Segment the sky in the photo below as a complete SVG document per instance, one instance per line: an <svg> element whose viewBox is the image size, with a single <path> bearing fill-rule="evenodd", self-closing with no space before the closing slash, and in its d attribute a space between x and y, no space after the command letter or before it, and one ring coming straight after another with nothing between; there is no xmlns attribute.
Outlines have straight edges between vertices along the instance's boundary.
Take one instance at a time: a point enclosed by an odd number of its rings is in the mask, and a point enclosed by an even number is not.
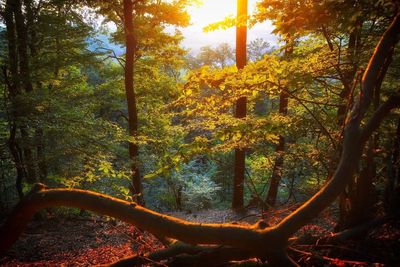
<svg viewBox="0 0 400 267"><path fill-rule="evenodd" d="M181 45L185 48L188 49L190 54L195 55L199 52L200 48L208 45L215 47L222 43L229 43L234 49L235 45L235 28L231 28L226 30L220 30L209 32L204 32L203 28L211 23L221 21L228 16L236 16L236 4L237 0L201 0L201 4L192 6L187 9L191 17L191 25L187 27L178 29L182 32L184 39ZM276 46L278 41L277 37L271 33L273 29L271 22L267 21L262 23L257 24L248 30L248 34L247 41L248 43L257 38L261 38L268 42L272 46ZM119 55L124 53L124 48L108 42L106 36L100 36L106 44ZM248 13L251 14L255 9L256 0L248 0ZM111 31L115 31L115 25L111 22L106 25Z"/></svg>
<svg viewBox="0 0 400 267"><path fill-rule="evenodd" d="M182 44L185 48L190 49L191 53L196 54L202 46L210 45L214 47L221 43L227 42L233 47L235 47L235 28L231 28L226 30L219 30L211 32L204 32L203 28L211 23L221 21L228 16L236 16L236 0L202 0L203 3L198 6L193 6L188 9L189 14L191 15L191 26L181 29L181 31L185 38ZM277 37L272 34L273 27L270 22L266 22L258 24L248 30L248 42L249 42L257 38L261 38L268 42L273 46L277 44ZM250 15L255 8L256 0L248 0L249 9L248 11Z"/></svg>

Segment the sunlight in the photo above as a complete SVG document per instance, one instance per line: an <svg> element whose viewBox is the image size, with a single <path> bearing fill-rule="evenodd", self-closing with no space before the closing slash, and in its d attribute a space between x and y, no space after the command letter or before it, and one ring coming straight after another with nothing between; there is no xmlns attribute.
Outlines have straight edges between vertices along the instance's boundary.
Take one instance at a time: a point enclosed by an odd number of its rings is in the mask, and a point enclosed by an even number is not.
<svg viewBox="0 0 400 267"><path fill-rule="evenodd" d="M220 30L209 32L204 32L203 28L208 25L222 20L228 16L236 16L236 0L202 0L200 4L192 6L187 9L191 17L191 26L190 26L181 30L186 39L182 43L185 47L191 49L192 52L197 52L200 47L208 45L214 46L224 42L228 43L234 47L235 45L235 29L231 28L226 30ZM276 45L276 36L271 34L272 26L270 22L265 22L257 25L248 30L248 40L252 40L258 38L262 38ZM256 0L249 0L248 4L249 8L249 14L252 14L255 8Z"/></svg>
<svg viewBox="0 0 400 267"><path fill-rule="evenodd" d="M228 16L236 16L236 0L202 0L200 4L191 7L188 11L191 16L191 23L203 27L211 23L219 21L223 19Z"/></svg>

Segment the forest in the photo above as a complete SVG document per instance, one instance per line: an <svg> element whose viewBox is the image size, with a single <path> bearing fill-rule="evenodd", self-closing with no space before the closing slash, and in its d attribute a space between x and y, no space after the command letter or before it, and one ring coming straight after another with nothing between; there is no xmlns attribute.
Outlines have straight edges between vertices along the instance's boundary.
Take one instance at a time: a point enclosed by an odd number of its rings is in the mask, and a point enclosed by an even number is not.
<svg viewBox="0 0 400 267"><path fill-rule="evenodd" d="M400 266L400 52L400 0L207 0L234 8L236 13L208 24L202 31L218 34L227 40L233 29L235 43L225 42L192 50L183 44L187 38L184 30L192 25L193 7L203 4L197 0L0 0L0 266L349 266ZM277 42L248 36L252 28L269 22ZM200 14L205 19L218 11L210 10Z"/></svg>

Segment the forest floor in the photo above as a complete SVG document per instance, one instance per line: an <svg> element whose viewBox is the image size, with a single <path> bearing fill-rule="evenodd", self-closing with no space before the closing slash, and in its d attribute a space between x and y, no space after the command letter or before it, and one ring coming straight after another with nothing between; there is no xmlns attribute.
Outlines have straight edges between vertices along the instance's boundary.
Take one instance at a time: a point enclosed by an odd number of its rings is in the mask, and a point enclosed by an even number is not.
<svg viewBox="0 0 400 267"><path fill-rule="evenodd" d="M10 251L5 255L0 255L0 266L87 266L110 263L125 257L137 254L144 254L162 247L158 240L149 234L129 225L103 217L93 215L84 217L62 217L56 216L33 221ZM372 231L361 240L347 242L333 246L328 246L313 244L293 246L292 256L303 266L322 266L322 261L324 266L400 266L400 222L390 222ZM235 213L229 210L205 210L196 212L166 212L166 214L195 222L253 224L261 218L260 210L251 210L244 213ZM313 236L322 236L329 235L333 228L335 220L333 215L326 210L313 225L306 226L299 234ZM283 209L263 214L264 221L273 226L283 217L292 211L297 206L290 206Z"/></svg>

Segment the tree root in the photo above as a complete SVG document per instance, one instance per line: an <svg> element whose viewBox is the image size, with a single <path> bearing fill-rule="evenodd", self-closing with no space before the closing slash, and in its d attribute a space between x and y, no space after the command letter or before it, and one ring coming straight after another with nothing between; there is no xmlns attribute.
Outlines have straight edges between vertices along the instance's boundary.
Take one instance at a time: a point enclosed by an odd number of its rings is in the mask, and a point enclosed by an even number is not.
<svg viewBox="0 0 400 267"><path fill-rule="evenodd" d="M149 263L155 265L176 267L185 266L189 267L190 266L194 267L199 266L219 266L227 262L237 260L244 260L250 258L253 254L249 251L245 251L242 249L217 246L195 246L177 241L169 247L144 255L137 255L132 257L126 258L107 266L110 267L121 267L136 266ZM164 265L161 261L167 262Z"/></svg>
<svg viewBox="0 0 400 267"><path fill-rule="evenodd" d="M167 266L178 267L183 267L188 266L192 267L213 266L220 266L228 262L248 259L254 256L252 252L237 248L225 247L218 247L216 248L206 249L197 254L187 255L189 254L176 256L170 261L168 262Z"/></svg>
<svg viewBox="0 0 400 267"><path fill-rule="evenodd" d="M170 245L172 246L144 255L138 255L120 260L108 266L113 267L117 267L134 266L146 263L153 262L159 262L183 254L193 254L198 253L206 249L205 247L198 246L187 244L177 241Z"/></svg>
<svg viewBox="0 0 400 267"><path fill-rule="evenodd" d="M312 266L326 266L326 264L332 264L335 266L365 266L369 266L372 264L371 263L359 261L348 260L318 255L307 251L304 251L290 247L289 249L291 252L301 256L302 257L306 257L307 261L311 259L315 261ZM307 267L308 266L310 266L308 262Z"/></svg>
<svg viewBox="0 0 400 267"><path fill-rule="evenodd" d="M320 244L333 244L345 241L351 238L357 237L362 235L366 233L371 229L375 227L379 226L387 222L390 219L387 217L379 217L381 218L376 218L363 224L357 226L352 228L347 229L329 236L324 237L319 239L317 243Z"/></svg>

